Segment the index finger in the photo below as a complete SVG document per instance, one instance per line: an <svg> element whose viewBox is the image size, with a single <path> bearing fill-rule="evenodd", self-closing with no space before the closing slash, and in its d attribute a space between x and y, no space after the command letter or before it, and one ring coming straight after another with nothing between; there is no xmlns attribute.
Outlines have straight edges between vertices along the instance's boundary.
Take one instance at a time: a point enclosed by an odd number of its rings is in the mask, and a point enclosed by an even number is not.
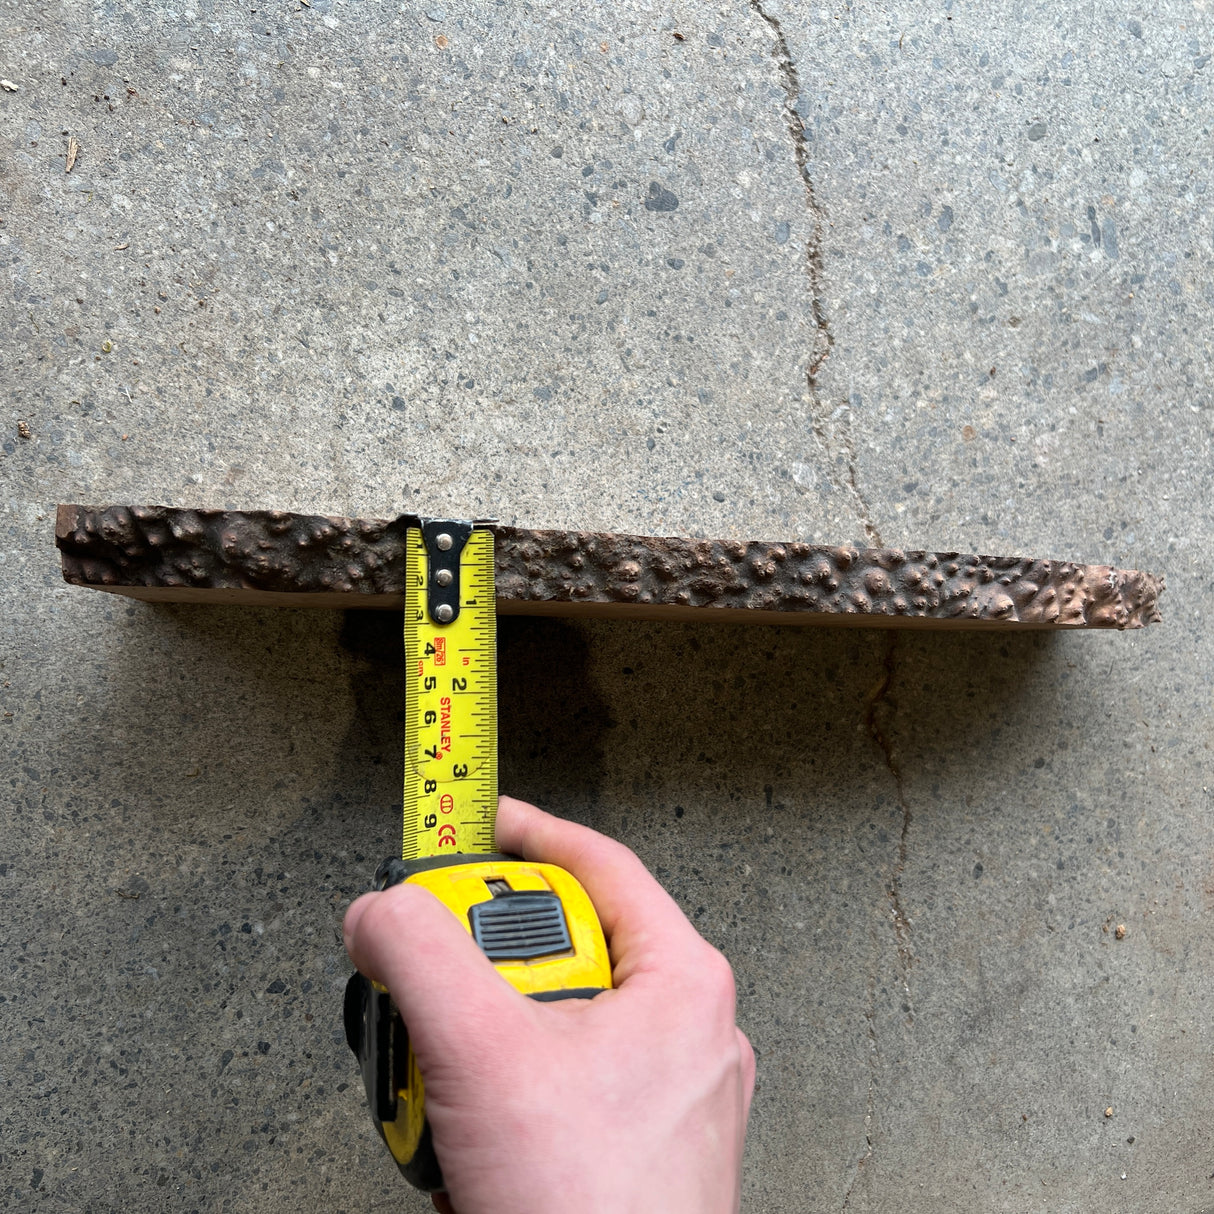
<svg viewBox="0 0 1214 1214"><path fill-rule="evenodd" d="M500 797L496 827L498 846L531 861L556 863L579 880L592 900L609 943L619 984L647 971L669 974L671 970L697 965L700 951L709 947L678 906L630 849L590 828L554 817L531 805L509 797Z"/></svg>

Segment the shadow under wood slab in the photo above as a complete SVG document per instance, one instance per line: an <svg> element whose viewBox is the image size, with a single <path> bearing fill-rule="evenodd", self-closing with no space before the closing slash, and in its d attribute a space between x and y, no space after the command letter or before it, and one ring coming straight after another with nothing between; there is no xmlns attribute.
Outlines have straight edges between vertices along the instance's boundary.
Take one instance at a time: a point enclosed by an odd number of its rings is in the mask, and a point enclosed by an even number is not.
<svg viewBox="0 0 1214 1214"><path fill-rule="evenodd" d="M918 628L1138 628L1160 620L1157 605L1165 580L1147 573L1052 560L770 542L665 538L568 531L535 531L495 526L498 613ZM58 506L56 533L65 581L153 602L189 602L307 607L400 609L403 605L403 543L406 520L357 519L267 511L242 512L146 506L93 507L65 504Z"/></svg>

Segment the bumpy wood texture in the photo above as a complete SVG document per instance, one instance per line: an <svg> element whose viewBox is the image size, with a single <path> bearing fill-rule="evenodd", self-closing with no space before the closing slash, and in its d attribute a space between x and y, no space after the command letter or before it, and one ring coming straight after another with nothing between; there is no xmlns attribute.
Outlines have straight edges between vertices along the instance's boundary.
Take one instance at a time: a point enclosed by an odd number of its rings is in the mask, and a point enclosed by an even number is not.
<svg viewBox="0 0 1214 1214"><path fill-rule="evenodd" d="M664 538L496 527L498 610L507 614L587 615L867 626L974 627L1139 628L1160 619L1157 605L1164 579L1141 572L1039 559L776 543ZM66 581L150 601L221 602L260 605L399 608L403 605L403 520L366 520L275 512L236 512L144 506L59 506L56 537Z"/></svg>

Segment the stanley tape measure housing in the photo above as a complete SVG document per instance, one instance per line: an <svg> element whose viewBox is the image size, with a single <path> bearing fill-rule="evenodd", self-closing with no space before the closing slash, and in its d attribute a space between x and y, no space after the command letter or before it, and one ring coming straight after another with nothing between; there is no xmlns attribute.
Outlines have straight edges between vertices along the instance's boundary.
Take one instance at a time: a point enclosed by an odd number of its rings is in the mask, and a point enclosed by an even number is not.
<svg viewBox="0 0 1214 1214"><path fill-rule="evenodd" d="M520 992L541 1001L592 997L612 986L610 958L592 902L577 880L558 866L526 862L493 851L497 799L496 619L492 530L474 522L409 518L406 542L406 603L404 621L406 680L403 858L383 861L375 875L376 890L406 881L425 887L456 915L506 980ZM424 1084L401 1016L386 989L355 972L347 984L344 1009L346 1038L358 1058L373 1122L407 1180L427 1192L443 1188L443 1181L424 1111Z"/></svg>

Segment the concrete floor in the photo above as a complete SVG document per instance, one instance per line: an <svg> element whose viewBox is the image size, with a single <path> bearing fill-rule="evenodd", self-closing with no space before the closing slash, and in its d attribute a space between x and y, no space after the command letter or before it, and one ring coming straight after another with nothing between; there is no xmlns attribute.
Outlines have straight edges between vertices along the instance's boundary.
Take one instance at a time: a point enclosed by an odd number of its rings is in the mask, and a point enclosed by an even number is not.
<svg viewBox="0 0 1214 1214"><path fill-rule="evenodd" d="M0 1205L13 1210L421 1211L372 1132L340 1029L340 915L397 837L401 693L392 616L136 605L62 585L52 539L55 502L153 502L365 513L491 514L523 525L883 543L1110 561L1166 573L1165 624L1132 635L945 635L509 621L501 629L503 788L623 837L737 967L741 1020L760 1056L743 1203L752 1211L1214 1211L1214 963L1211 780L1211 343L1214 243L1209 191L1214 21L1191 3L790 5L783 3L453 4L38 4L13 0L1 15L0 189L3 343L0 938Z"/></svg>

